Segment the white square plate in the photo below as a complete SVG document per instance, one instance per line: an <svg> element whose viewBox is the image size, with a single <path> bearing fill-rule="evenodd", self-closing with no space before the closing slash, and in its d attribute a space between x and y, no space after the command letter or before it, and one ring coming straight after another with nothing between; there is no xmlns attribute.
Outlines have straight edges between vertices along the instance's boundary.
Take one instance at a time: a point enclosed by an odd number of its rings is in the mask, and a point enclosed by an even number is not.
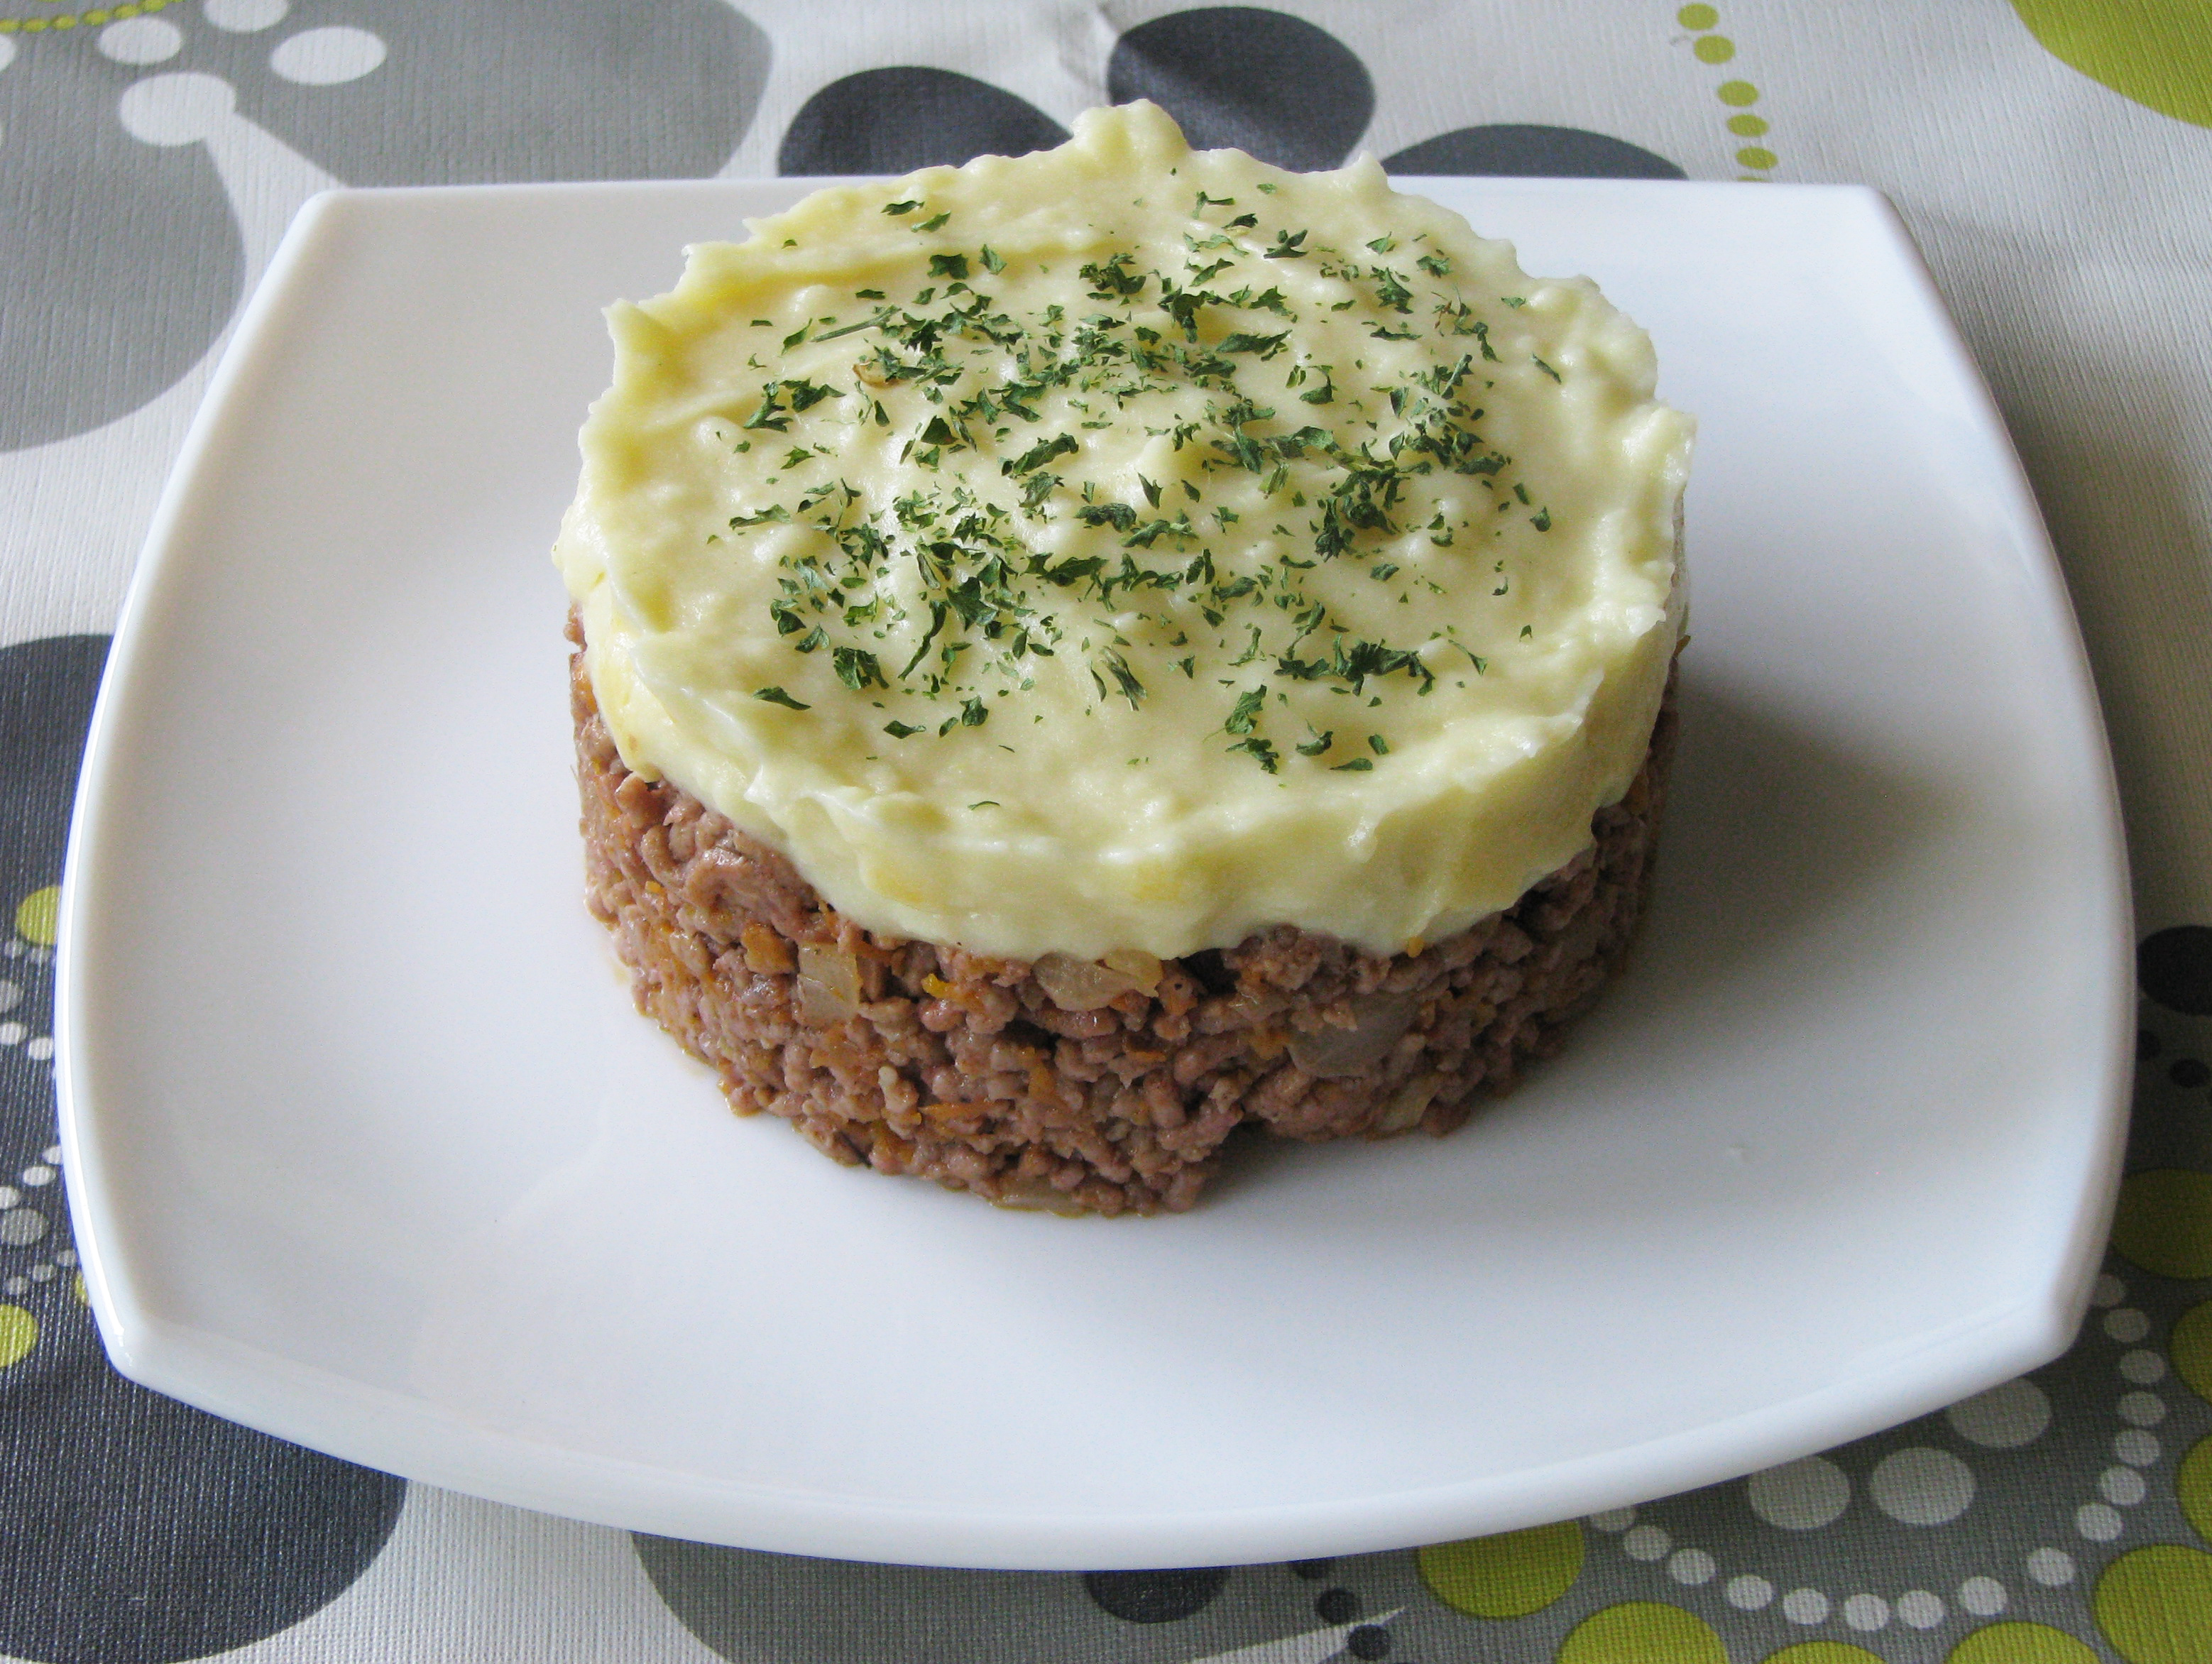
<svg viewBox="0 0 2212 1664"><path fill-rule="evenodd" d="M1443 179L1419 186L1519 246L1533 271L1590 271L1657 339L1667 396L1703 422L1690 513L1695 632L1659 890L1637 963L1559 1060L1449 1140L1261 1151L1188 1217L1067 1222L831 1166L776 1120L730 1117L710 1078L638 1015L581 899L558 587L546 555L577 469L574 433L611 361L598 308L669 285L682 247L791 202L793 181L334 193L304 211L250 310L173 479L121 627L84 774L64 913L60 1060L67 1169L94 1306L115 1363L134 1379L249 1424L386 1469L530 1506L668 1533L813 1554L968 1565L1091 1567L1214 1564L1382 1548L1533 1523L1723 1479L1916 1415L2046 1360L2071 1336L2105 1227L2128 1072L2130 987L2124 854L2094 694L2045 532L1992 406L1892 212L1862 189Z"/></svg>

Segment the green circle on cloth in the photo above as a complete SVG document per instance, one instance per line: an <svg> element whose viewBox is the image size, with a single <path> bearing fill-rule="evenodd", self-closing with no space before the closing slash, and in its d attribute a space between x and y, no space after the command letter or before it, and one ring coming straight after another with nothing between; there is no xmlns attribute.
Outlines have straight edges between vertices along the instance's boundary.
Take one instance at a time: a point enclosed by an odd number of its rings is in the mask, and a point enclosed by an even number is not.
<svg viewBox="0 0 2212 1664"><path fill-rule="evenodd" d="M2212 1436L2199 1441L2185 1457L2177 1473L2175 1484L2179 1502L2185 1516L2201 1537L2212 1543Z"/></svg>
<svg viewBox="0 0 2212 1664"><path fill-rule="evenodd" d="M2145 1270L2174 1278L2212 1278L2212 1175L2181 1169L2160 1169L2132 1174L2123 1182L2112 1235L2112 1245L2122 1255Z"/></svg>
<svg viewBox="0 0 2212 1664"><path fill-rule="evenodd" d="M1875 1664L1886 1664L1880 1655L1849 1643L1826 1640L1817 1640L1792 1644L1766 1656L1762 1664L1865 1664L1868 1660Z"/></svg>
<svg viewBox="0 0 2212 1664"><path fill-rule="evenodd" d="M2012 0L2013 8L2039 43L2055 57L2112 90L2160 113L2197 124L2212 126L2212 15L2199 0Z"/></svg>
<svg viewBox="0 0 2212 1664"><path fill-rule="evenodd" d="M2212 1402L2212 1301L2193 1308L2176 1321L2168 1341L2172 1365L2183 1381L2201 1397Z"/></svg>
<svg viewBox="0 0 2212 1664"><path fill-rule="evenodd" d="M2212 1664L2212 1556L2185 1546L2162 1543L2132 1551L2110 1564L2097 1581L2092 1598L2093 1615L2107 1640L2131 1664Z"/></svg>
<svg viewBox="0 0 2212 1664"><path fill-rule="evenodd" d="M1425 1547L1418 1551L1417 1565L1424 1583L1445 1605L1466 1615L1492 1618L1519 1618L1540 1611L1562 1597L1580 1576L1585 1552L1583 1533L1578 1521L1569 1521Z"/></svg>
<svg viewBox="0 0 2212 1664"><path fill-rule="evenodd" d="M21 898L14 917L16 933L35 944L51 946L58 938L59 887L48 884Z"/></svg>
<svg viewBox="0 0 2212 1664"><path fill-rule="evenodd" d="M1585 1618L1562 1640L1555 1664L1729 1664L1729 1655L1718 1635L1700 1618L1679 1607L1656 1602L1636 1601L1605 1607Z"/></svg>
<svg viewBox="0 0 2212 1664"><path fill-rule="evenodd" d="M1965 1637L1948 1655L1947 1664L2098 1664L2098 1655L2093 1648L2073 1635L2045 1625L2022 1621L2008 1621L1981 1628Z"/></svg>
<svg viewBox="0 0 2212 1664"><path fill-rule="evenodd" d="M0 1305L0 1368L10 1367L29 1354L38 1343L39 1327L33 1315L18 1305Z"/></svg>

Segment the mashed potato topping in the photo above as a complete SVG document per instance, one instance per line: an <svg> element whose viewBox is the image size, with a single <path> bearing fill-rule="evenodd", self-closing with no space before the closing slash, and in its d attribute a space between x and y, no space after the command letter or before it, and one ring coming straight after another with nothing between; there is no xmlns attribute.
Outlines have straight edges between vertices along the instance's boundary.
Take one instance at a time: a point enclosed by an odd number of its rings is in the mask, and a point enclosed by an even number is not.
<svg viewBox="0 0 2212 1664"><path fill-rule="evenodd" d="M611 311L616 378L582 429L582 480L555 554L584 619L592 689L629 766L672 780L787 856L830 902L869 928L1018 957L1137 949L1170 958L1290 923L1384 952L1454 932L1506 905L1589 844L1592 811L1621 795L1641 764L1681 626L1675 526L1692 424L1655 400L1650 343L1584 279L1536 280L1447 210L1394 191L1370 161L1322 176L1285 173L1234 151L1192 152L1162 111L1144 103L1088 113L1060 149L819 192L734 243L695 246L672 293Z"/></svg>

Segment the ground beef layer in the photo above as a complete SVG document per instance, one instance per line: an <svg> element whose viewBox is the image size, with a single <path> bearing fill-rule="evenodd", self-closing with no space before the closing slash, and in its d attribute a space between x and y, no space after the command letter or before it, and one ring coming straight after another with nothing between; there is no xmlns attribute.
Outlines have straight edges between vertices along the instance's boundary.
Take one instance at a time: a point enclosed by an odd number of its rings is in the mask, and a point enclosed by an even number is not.
<svg viewBox="0 0 2212 1664"><path fill-rule="evenodd" d="M1595 844L1503 913L1414 952L1381 956L1287 926L1177 961L1118 955L1105 968L1052 956L1030 963L866 932L824 902L784 859L675 786L649 781L624 767L599 711L578 652L570 671L591 910L612 931L639 1007L717 1072L733 1109L781 1114L838 1162L936 1180L1003 1203L1112 1213L1188 1209L1216 1171L1224 1139L1247 1122L1302 1141L1451 1131L1467 1120L1476 1098L1510 1090L1524 1063L1547 1054L1624 960L1646 894L1674 724L1671 685L1644 764L1623 800L1594 816Z"/></svg>

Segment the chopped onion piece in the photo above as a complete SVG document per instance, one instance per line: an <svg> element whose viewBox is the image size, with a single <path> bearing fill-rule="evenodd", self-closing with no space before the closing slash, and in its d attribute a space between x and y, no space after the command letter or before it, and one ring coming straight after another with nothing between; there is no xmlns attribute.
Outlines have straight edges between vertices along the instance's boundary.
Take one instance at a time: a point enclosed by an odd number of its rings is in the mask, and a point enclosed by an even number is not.
<svg viewBox="0 0 2212 1664"><path fill-rule="evenodd" d="M858 1014L861 992L859 964L854 954L832 946L803 944L798 949L799 972L796 1001L801 1018L811 1023L834 1023L846 1020Z"/></svg>
<svg viewBox="0 0 2212 1664"><path fill-rule="evenodd" d="M1352 1028L1328 1027L1314 1032L1295 1034L1289 1045L1293 1061L1308 1074L1323 1079L1361 1074L1382 1060L1409 1028L1418 1011L1418 998L1411 994L1370 994L1352 1001L1356 1023Z"/></svg>
<svg viewBox="0 0 2212 1664"><path fill-rule="evenodd" d="M1135 976L1112 966L1058 953L1048 953L1035 962L1031 971L1037 982L1057 1005L1068 1011L1088 1011L1103 1008L1121 995L1144 987ZM1158 962L1154 960L1153 985L1158 985Z"/></svg>
<svg viewBox="0 0 2212 1664"><path fill-rule="evenodd" d="M1150 953L1133 949L1117 949L1105 955L1102 963L1106 967L1131 979L1137 990L1150 997L1156 991L1164 970L1160 960Z"/></svg>

